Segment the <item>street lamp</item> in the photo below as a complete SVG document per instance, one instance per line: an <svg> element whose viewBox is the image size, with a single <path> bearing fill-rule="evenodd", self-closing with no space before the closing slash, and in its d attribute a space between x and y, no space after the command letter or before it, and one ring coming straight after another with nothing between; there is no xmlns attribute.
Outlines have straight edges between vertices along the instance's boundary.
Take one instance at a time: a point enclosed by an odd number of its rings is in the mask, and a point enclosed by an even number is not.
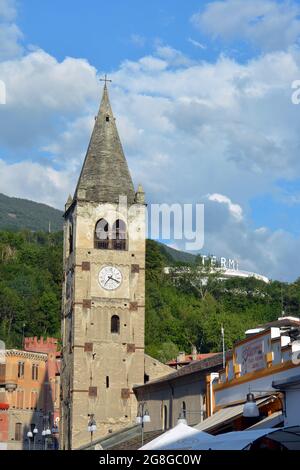
<svg viewBox="0 0 300 470"><path fill-rule="evenodd" d="M35 450L35 445L36 437L38 433L38 430L36 426L35 426L32 432L33 434L33 450Z"/></svg>
<svg viewBox="0 0 300 470"><path fill-rule="evenodd" d="M249 386L249 393L248 393L246 398L246 402L243 408L243 416L247 418L255 418L260 416L260 412L255 400L254 394L252 392L258 393L263 394L261 393L270 394L271 390L253 390L251 391ZM285 391L280 389L276 387L277 388L276 392L282 392L278 394L273 394L272 397L277 399L281 402L282 412L285 417L286 417Z"/></svg>
<svg viewBox="0 0 300 470"><path fill-rule="evenodd" d="M94 418L94 414L90 414L89 416L88 414L89 420L87 430L89 432L90 432L91 439L91 443L92 445L93 438L93 434L97 429L96 422Z"/></svg>
<svg viewBox="0 0 300 470"><path fill-rule="evenodd" d="M144 443L144 424L146 423L150 423L151 421L151 419L148 411L146 408L146 402L141 402L138 407L138 413L136 419L136 424L141 425L142 435L142 447Z"/></svg>
<svg viewBox="0 0 300 470"><path fill-rule="evenodd" d="M254 394L249 391L249 392L247 395L246 402L243 408L243 416L247 418L254 418L259 417L260 412L255 400Z"/></svg>
<svg viewBox="0 0 300 470"><path fill-rule="evenodd" d="M178 424L183 424L187 425L187 422L185 414L186 414L185 411L181 411L178 418L177 423Z"/></svg>
<svg viewBox="0 0 300 470"><path fill-rule="evenodd" d="M28 443L28 447L29 451L31 447L31 440L33 437L33 433L30 431L27 432Z"/></svg>
<svg viewBox="0 0 300 470"><path fill-rule="evenodd" d="M44 450L47 450L48 439L48 436L52 435L51 434L51 430L49 428L48 426L48 428L43 430L42 432L42 436L44 440Z"/></svg>

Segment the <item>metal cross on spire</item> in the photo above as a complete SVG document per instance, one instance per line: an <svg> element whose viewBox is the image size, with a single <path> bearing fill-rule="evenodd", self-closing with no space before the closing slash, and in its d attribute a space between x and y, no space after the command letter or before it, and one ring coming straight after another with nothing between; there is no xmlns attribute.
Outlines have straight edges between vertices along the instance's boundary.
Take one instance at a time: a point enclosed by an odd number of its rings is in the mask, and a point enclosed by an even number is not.
<svg viewBox="0 0 300 470"><path fill-rule="evenodd" d="M107 78L107 74L106 73L104 78L100 78L99 80L105 82L105 88L107 83L108 82L112 82L112 80Z"/></svg>

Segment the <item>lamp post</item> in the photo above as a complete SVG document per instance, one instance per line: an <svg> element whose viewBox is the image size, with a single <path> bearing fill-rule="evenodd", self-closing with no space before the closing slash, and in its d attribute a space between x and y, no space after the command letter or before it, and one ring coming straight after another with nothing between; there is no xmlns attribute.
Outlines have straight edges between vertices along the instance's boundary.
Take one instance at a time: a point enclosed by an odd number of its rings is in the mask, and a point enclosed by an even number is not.
<svg viewBox="0 0 300 470"><path fill-rule="evenodd" d="M36 437L38 433L38 430L36 426L35 426L32 432L33 434L33 450L35 450Z"/></svg>
<svg viewBox="0 0 300 470"><path fill-rule="evenodd" d="M48 426L46 430L45 428L42 432L42 436L44 440L44 450L47 450L48 444L47 446L48 442L48 438L51 434L51 431L49 427Z"/></svg>
<svg viewBox="0 0 300 470"><path fill-rule="evenodd" d="M144 443L144 424L146 423L150 423L151 421L151 419L148 411L146 407L146 402L140 402L138 408L138 413L136 419L136 424L141 425L142 437L142 447Z"/></svg>
<svg viewBox="0 0 300 470"><path fill-rule="evenodd" d="M196 410L192 411L181 408L181 410L177 420L177 424L187 424L187 414L200 414L202 420L203 416L203 410Z"/></svg>
<svg viewBox="0 0 300 470"><path fill-rule="evenodd" d="M33 437L33 433L30 431L27 432L28 444L28 450L31 450L31 440Z"/></svg>
<svg viewBox="0 0 300 470"><path fill-rule="evenodd" d="M182 410L181 411L178 418L177 423L178 424L183 424L187 425L186 412Z"/></svg>
<svg viewBox="0 0 300 470"><path fill-rule="evenodd" d="M87 430L89 433L90 431L90 441L92 445L93 438L93 434L97 429L96 422L94 416L94 414L90 414L88 415L89 419Z"/></svg>

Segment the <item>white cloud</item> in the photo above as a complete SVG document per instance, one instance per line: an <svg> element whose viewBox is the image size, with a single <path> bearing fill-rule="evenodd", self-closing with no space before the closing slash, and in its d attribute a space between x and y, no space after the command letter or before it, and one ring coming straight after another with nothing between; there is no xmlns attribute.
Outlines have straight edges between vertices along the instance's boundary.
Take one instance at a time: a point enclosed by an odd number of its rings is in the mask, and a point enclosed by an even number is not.
<svg viewBox="0 0 300 470"><path fill-rule="evenodd" d="M0 0L0 60L2 60L21 55L23 51L23 47L21 43L23 36L22 32L14 22L16 18L17 14L16 8L16 4L15 0Z"/></svg>
<svg viewBox="0 0 300 470"><path fill-rule="evenodd" d="M177 67L190 65L194 62L179 51L167 45L158 45L156 49L156 54L167 62L169 66Z"/></svg>
<svg viewBox="0 0 300 470"><path fill-rule="evenodd" d="M40 49L26 55L22 58L0 62L0 77L6 84L6 105L0 109L1 117L1 125L0 144L25 151L33 148L37 149L41 146L46 147L49 143L43 144L44 140L53 143L53 139L71 125L72 121L86 114L90 114L92 109L96 112L100 91L95 69L84 60L68 58L60 62Z"/></svg>
<svg viewBox="0 0 300 470"><path fill-rule="evenodd" d="M0 0L0 21L13 21L15 20L17 15L16 4L15 0Z"/></svg>
<svg viewBox="0 0 300 470"><path fill-rule="evenodd" d="M299 241L287 232L256 228L249 216L249 201L263 194L275 194L277 178L294 179L300 176L299 147L300 123L300 107L291 104L291 82L300 78L300 53L296 48L283 52L268 53L243 64L221 56L215 63L191 62L180 52L168 46L158 45L155 54L143 57L137 61L125 61L112 75L113 83L110 87L111 99L121 137L135 183L142 182L149 202L205 202L206 237L204 251L240 259L241 268L257 271L270 276L291 279L299 275ZM44 202L62 208L69 192L73 192L89 139L99 101L100 90L96 70L86 60L67 58L60 62L43 50L34 50L0 63L0 77L5 80L7 87L7 105L0 108L1 131L0 192ZM6 156L12 154L18 163L7 163Z"/></svg>
<svg viewBox="0 0 300 470"><path fill-rule="evenodd" d="M198 41L195 40L191 38L188 38L188 42L189 42L196 47L202 49L202 50L206 49L206 46Z"/></svg>
<svg viewBox="0 0 300 470"><path fill-rule="evenodd" d="M238 220L241 221L243 217L243 212L241 206L237 204L232 203L231 199L224 195L215 193L213 194L208 195L208 200L211 201L217 202L221 204L226 204L228 207L229 211L232 215L234 217Z"/></svg>
<svg viewBox="0 0 300 470"><path fill-rule="evenodd" d="M63 208L63 201L65 202L68 194L74 192L75 176L72 172L67 170L59 171L50 166L41 165L30 161L24 161L17 163L10 164L0 159L0 184L1 192L10 196L26 198L47 204L55 207L61 209Z"/></svg>
<svg viewBox="0 0 300 470"><path fill-rule="evenodd" d="M295 1L255 0L220 0L207 3L203 9L192 17L192 21L201 31L209 34L216 38L229 41L239 39L245 40L264 50L270 51L284 49L297 42L300 34L300 7Z"/></svg>
<svg viewBox="0 0 300 470"><path fill-rule="evenodd" d="M205 251L222 256L233 258L238 260L240 269L246 270L266 275L273 279L288 280L295 280L299 275L299 268L297 259L300 248L300 239L283 230L279 230L271 231L264 227L256 229L252 229L248 219L233 217L229 204L223 204L218 201L207 200L205 204L206 223L205 224Z"/></svg>

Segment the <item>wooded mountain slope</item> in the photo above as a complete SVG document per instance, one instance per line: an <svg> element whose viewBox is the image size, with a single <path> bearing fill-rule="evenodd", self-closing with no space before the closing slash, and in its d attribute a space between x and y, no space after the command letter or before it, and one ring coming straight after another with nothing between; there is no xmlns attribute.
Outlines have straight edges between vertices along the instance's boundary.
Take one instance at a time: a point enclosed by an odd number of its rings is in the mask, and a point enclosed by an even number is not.
<svg viewBox="0 0 300 470"><path fill-rule="evenodd" d="M277 318L281 313L283 304L286 315L300 315L300 281L290 284L274 281L269 284L253 279L232 279L224 281L216 281L203 292L199 292L188 279L174 282L174 278L163 273L164 266L176 263L164 246L150 240L147 243L146 270L146 335L145 340L147 353L164 361L176 356L179 350L190 351L191 345L195 344L200 352L217 351L221 348L220 328L224 324L226 348L230 348L234 342L242 338L246 329ZM0 339L5 341L7 347L22 347L22 336L60 336L60 309L62 270L62 232L52 233L23 231L14 233L2 231L0 235Z"/></svg>

